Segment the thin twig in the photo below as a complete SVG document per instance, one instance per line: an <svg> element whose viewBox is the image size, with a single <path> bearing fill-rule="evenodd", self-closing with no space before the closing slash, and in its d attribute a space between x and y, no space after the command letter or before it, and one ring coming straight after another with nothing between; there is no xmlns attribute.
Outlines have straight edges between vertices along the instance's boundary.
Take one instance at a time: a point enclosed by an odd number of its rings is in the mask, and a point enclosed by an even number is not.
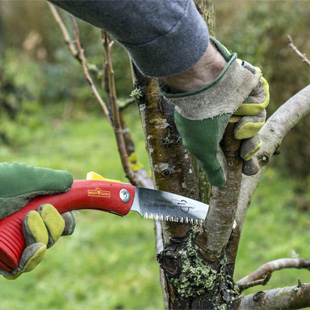
<svg viewBox="0 0 310 310"><path fill-rule="evenodd" d="M114 43L109 36L105 31L101 31L105 58L105 67L106 69L109 88L109 97L111 106L113 118L113 126L115 135L117 142L118 149L121 159L123 167L127 177L133 185L137 185L135 174L132 169L129 161L124 138L123 131L119 109L117 102L117 98L115 85L114 72L112 64L111 49Z"/></svg>
<svg viewBox="0 0 310 310"><path fill-rule="evenodd" d="M105 103L101 97L89 73L86 63L84 53L84 51L81 45L78 26L73 16L71 14L70 16L75 29L75 33L76 43L78 49L79 55L83 68L86 79L90 86L96 98L100 104L107 118L109 123L112 125L112 123L110 117L109 112Z"/></svg>
<svg viewBox="0 0 310 310"><path fill-rule="evenodd" d="M137 101L136 100L135 98L131 98L127 100L121 104L119 106L120 111L124 110Z"/></svg>
<svg viewBox="0 0 310 310"><path fill-rule="evenodd" d="M68 31L59 14L55 7L51 4L47 2L48 5L50 9L55 20L59 26L63 35L65 43L67 44L69 49L71 53L77 60L81 61L79 57L79 54L73 43L71 39Z"/></svg>
<svg viewBox="0 0 310 310"><path fill-rule="evenodd" d="M309 269L310 267L310 259L290 258L284 258L276 260L266 263L250 274L240 280L236 283L239 286L241 286L251 282L263 279L268 274L278 270L289 268L295 268L300 269L304 268Z"/></svg>
<svg viewBox="0 0 310 310"><path fill-rule="evenodd" d="M67 45L72 56L79 61L83 68L84 74L96 98L100 104L103 110L115 132L116 137L120 135L116 133L121 130L123 135L124 131L122 125L117 129L112 123L110 115L115 115L117 105L117 101L115 87L114 74L110 54L109 67L105 70L101 70L96 66L88 64L84 54L84 51L81 44L78 26L72 15L70 16L75 29L75 41L77 48L75 47L74 43L71 39L68 31L56 8L52 5L48 4L55 20L59 26L63 35L65 42ZM140 169L135 173L133 173L128 157L122 147L118 144L118 147L121 149L120 154L122 163L126 174L133 184L145 187L153 187L151 180L148 175L148 174L144 169ZM112 102L111 106L115 108L110 114L110 112L98 91L89 73L90 72L99 73L107 81L105 89L109 98L110 103ZM113 42L110 43L108 55L110 53ZM114 90L111 94L110 87L114 88ZM120 124L122 124L121 114L120 116ZM113 76L113 81L109 78ZM120 139L116 139L119 144ZM104 65L108 66L107 61ZM110 86L110 79L112 84ZM135 151L132 149L131 153ZM119 118L116 116L116 120ZM130 168L128 170L128 164ZM128 134L126 136L128 139Z"/></svg>
<svg viewBox="0 0 310 310"><path fill-rule="evenodd" d="M236 284L238 288L240 293L245 290L252 287L260 285L266 285L269 281L272 275L272 272L270 271L261 279L255 280L250 282L240 283L241 284L236 283Z"/></svg>
<svg viewBox="0 0 310 310"><path fill-rule="evenodd" d="M299 49L294 45L292 37L289 35L288 34L289 45L296 53L298 56L302 58L302 61L306 63L310 66L310 60L305 56L307 55L299 51Z"/></svg>
<svg viewBox="0 0 310 310"><path fill-rule="evenodd" d="M72 41L68 31L60 15L55 7L51 4L47 2L47 3L56 22L59 26L64 38L64 40L70 52L76 60L80 63L82 63L82 59L80 58L80 54L78 50L76 49L73 41ZM103 72L97 66L92 64L88 64L85 58L84 59L87 67L89 71L98 74L102 75Z"/></svg>

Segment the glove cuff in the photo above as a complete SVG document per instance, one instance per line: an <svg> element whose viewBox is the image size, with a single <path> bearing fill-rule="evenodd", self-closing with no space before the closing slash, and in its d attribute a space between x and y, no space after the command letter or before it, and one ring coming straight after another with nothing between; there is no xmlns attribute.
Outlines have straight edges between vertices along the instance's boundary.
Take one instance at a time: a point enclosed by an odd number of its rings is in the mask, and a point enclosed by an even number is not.
<svg viewBox="0 0 310 310"><path fill-rule="evenodd" d="M237 59L237 53L230 54L223 45L221 45L217 40L212 39L217 48L228 62L226 66L219 76L213 81L202 88L192 92L173 94L164 92L161 88L161 93L171 102L176 105L176 111L185 118L192 120L200 120L208 118L212 118L218 115L225 114L231 114L236 111L252 91L258 84L260 80L260 75L255 75L246 68L241 65Z"/></svg>

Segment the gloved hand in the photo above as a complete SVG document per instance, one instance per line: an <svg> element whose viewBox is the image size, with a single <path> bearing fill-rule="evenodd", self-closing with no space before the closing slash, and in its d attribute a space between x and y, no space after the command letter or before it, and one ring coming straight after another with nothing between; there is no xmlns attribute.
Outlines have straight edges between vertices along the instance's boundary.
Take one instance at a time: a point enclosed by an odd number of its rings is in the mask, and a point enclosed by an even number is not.
<svg viewBox="0 0 310 310"><path fill-rule="evenodd" d="M26 205L30 199L40 195L45 195L64 192L70 189L73 181L71 174L64 171L59 171L43 168L36 168L16 163L11 164L5 163L0 163L0 220L16 212ZM36 211L30 211L25 218L23 224L23 232L26 243L26 247L22 255L18 268L10 272L0 271L7 279L15 279L23 273L33 270L42 260L47 248L51 247L62 235L68 235L72 234L75 226L75 221L73 216L70 212L60 215L58 211L50 204L44 204Z"/></svg>
<svg viewBox="0 0 310 310"><path fill-rule="evenodd" d="M238 59L236 53L230 54L226 48L219 42L212 38L213 43L224 57L227 62L226 67L214 81L199 90L191 92L174 94L168 92L161 89L162 94L176 106L175 111L175 122L178 130L182 138L184 146L188 149L190 153L196 157L199 163L204 170L210 183L214 186L223 187L226 181L227 170L225 157L220 147L220 142L230 118L233 114L242 116L235 128L235 138L243 140L240 153L245 162L243 172L248 175L253 175L258 171L251 161L252 156L258 151L262 143L257 133L264 124L266 116L265 109L269 102L269 87L267 82L262 76L260 69Z"/></svg>

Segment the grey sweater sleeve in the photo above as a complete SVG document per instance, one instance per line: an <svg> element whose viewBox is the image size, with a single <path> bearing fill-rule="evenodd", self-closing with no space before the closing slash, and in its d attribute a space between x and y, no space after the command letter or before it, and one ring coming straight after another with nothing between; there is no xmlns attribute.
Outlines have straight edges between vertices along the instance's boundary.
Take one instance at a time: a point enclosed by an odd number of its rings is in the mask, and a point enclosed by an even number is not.
<svg viewBox="0 0 310 310"><path fill-rule="evenodd" d="M119 0L109 1L103 0L99 1L85 0L49 0L53 3L85 21L108 32L125 47L132 59L141 71L146 75L156 77L161 77L176 74L186 70L193 66L203 55L208 47L209 37L207 26L197 10L193 0Z"/></svg>

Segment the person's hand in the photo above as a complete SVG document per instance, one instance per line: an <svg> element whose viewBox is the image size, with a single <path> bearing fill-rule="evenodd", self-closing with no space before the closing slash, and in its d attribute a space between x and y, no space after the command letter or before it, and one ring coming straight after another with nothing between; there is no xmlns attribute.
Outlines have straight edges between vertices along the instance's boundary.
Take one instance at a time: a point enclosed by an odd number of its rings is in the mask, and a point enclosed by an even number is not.
<svg viewBox="0 0 310 310"><path fill-rule="evenodd" d="M16 163L11 164L5 163L0 163L0 220L16 212L26 205L29 200L37 196L64 192L70 189L73 181L71 174L64 171L59 171L43 168L36 168ZM1 271L0 273L8 279L15 279L23 273L33 270L42 260L47 248L51 247L62 235L68 235L72 234L75 226L75 221L73 216L70 212L60 215L58 211L50 204L44 204L36 211L30 211L25 218L23 224L23 230L26 246L19 263L18 267L10 272Z"/></svg>
<svg viewBox="0 0 310 310"><path fill-rule="evenodd" d="M220 147L220 142L224 134L225 129L232 115L237 115L242 116L235 128L235 138L242 140L242 144L240 154L244 161L243 173L250 175L256 174L258 170L251 161L252 156L258 151L262 143L257 133L264 124L266 116L265 109L269 102L269 89L267 81L263 78L260 69L238 59L235 53L231 54L221 43L214 39L212 40L217 49L224 57L227 62L227 64L223 71L212 82L197 90L184 93L172 93L166 90L161 89L163 95L175 105L175 122L178 130L182 138L184 146L188 149L190 153L196 157L199 163L206 173L208 180L214 186L221 187L225 186L227 170L225 157Z"/></svg>

